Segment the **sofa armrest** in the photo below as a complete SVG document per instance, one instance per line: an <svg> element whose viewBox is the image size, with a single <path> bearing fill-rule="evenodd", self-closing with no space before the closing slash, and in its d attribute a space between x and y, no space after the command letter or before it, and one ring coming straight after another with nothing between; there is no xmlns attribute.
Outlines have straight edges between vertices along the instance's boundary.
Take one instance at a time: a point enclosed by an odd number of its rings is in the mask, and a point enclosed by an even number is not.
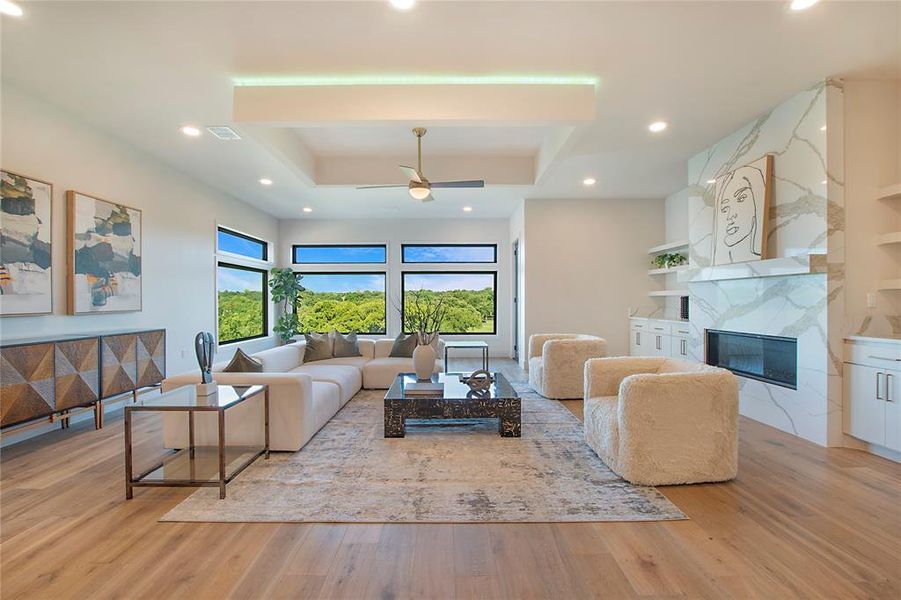
<svg viewBox="0 0 901 600"><path fill-rule="evenodd" d="M559 381L575 381L580 382L572 393L576 395L580 392L583 378L584 365L587 360L606 356L606 340L599 338L574 338L572 339L554 339L545 341L541 354L544 365L544 375L547 380L555 379Z"/></svg>
<svg viewBox="0 0 901 600"><path fill-rule="evenodd" d="M656 373L665 358L653 357L611 357L609 358L593 358L585 362L584 369L584 383L585 387L584 398L614 396L618 395L621 384L626 377L643 373Z"/></svg>
<svg viewBox="0 0 901 600"><path fill-rule="evenodd" d="M543 352L544 346L546 342L554 340L571 339L575 337L575 334L534 334L529 337L528 359L541 357Z"/></svg>
<svg viewBox="0 0 901 600"><path fill-rule="evenodd" d="M297 394L311 394L312 386L312 376L300 373L231 373L217 372L213 378L216 383L224 385L260 385L265 384L270 386L270 398L274 397L277 391L280 396L282 391ZM200 382L200 376L198 372L168 377L162 381L161 388L163 392L187 385L194 385Z"/></svg>

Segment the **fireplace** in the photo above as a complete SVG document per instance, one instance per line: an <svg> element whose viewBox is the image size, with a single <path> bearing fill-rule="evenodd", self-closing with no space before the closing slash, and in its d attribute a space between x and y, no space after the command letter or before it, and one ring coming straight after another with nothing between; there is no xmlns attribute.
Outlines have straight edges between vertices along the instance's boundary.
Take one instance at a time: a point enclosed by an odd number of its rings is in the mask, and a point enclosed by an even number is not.
<svg viewBox="0 0 901 600"><path fill-rule="evenodd" d="M739 375L788 388L797 389L797 339L791 338L708 329L706 333L706 363L712 365L725 368Z"/></svg>

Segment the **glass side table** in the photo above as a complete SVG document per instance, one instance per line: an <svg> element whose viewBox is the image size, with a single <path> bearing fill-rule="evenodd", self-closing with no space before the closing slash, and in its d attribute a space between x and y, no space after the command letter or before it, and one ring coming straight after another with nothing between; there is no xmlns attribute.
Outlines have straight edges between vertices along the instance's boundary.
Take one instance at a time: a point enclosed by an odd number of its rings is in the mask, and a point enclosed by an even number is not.
<svg viewBox="0 0 901 600"><path fill-rule="evenodd" d="M267 385L237 386L219 385L216 393L208 396L197 396L195 386L189 385L165 392L159 396L142 399L137 404L125 406L125 443L126 499L133 498L133 487L218 487L220 499L226 498L226 485L259 457L269 458L269 390ZM133 417L138 412L163 412L164 437L173 430L178 430L174 436L187 446L172 450L138 475L134 476ZM254 399L263 403L263 417L260 422L262 443L248 443L245 439L241 445L227 445L226 432L226 412ZM216 422L215 428L204 427L204 436L196 436L195 415L207 413L199 418ZM187 437L180 436L180 423L172 419L170 413L188 413ZM202 437L198 445L196 437ZM206 415L213 414L214 420Z"/></svg>

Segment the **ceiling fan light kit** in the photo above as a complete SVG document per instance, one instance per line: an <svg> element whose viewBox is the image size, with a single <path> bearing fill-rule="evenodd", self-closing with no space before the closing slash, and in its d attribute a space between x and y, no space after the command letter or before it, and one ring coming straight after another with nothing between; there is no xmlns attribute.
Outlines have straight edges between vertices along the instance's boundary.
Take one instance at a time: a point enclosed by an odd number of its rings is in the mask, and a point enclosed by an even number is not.
<svg viewBox="0 0 901 600"><path fill-rule="evenodd" d="M422 150L421 146L422 138L426 133L426 128L417 127L412 130L417 139L417 169L399 164L399 168L409 179L408 185L388 185L358 186L357 189L396 188L407 187L410 195L414 200L421 202L429 202L435 200L431 193L431 188L484 188L484 180L445 181L432 183L422 175Z"/></svg>

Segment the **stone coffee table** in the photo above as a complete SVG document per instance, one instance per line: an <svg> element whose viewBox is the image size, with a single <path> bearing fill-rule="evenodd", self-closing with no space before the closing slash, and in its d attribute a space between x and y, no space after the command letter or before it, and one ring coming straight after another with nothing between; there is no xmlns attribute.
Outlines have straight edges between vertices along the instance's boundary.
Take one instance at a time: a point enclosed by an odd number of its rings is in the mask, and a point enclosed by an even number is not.
<svg viewBox="0 0 901 600"><path fill-rule="evenodd" d="M449 420L498 418L498 432L503 437L521 437L521 403L517 393L501 373L492 373L494 383L483 393L474 392L464 383L459 380L460 373L440 373L432 376L432 382L443 385L443 390L432 394L412 393L406 389L417 381L414 373L400 373L384 398L384 438L401 438L405 436L405 421L409 419L420 420Z"/></svg>

